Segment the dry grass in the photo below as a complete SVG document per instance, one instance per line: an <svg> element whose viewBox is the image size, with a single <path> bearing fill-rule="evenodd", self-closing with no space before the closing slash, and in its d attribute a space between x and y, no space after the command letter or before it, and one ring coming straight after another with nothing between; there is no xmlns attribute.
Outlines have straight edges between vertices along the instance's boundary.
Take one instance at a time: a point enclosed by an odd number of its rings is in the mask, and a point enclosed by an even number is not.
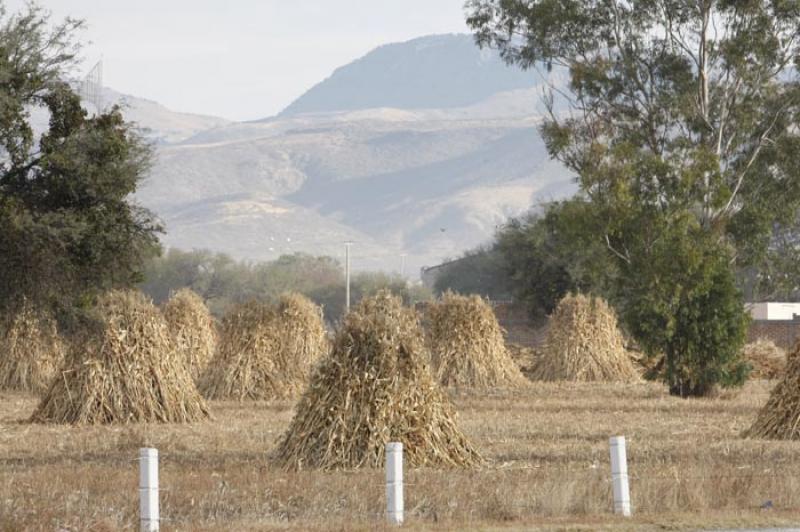
<svg viewBox="0 0 800 532"><path fill-rule="evenodd" d="M459 393L453 397L465 433L490 463L479 471L406 469L408 522L411 529L536 530L692 530L702 527L778 526L800 521L800 442L741 439L740 435L769 396L769 384L758 380L730 399L682 400L668 396L663 387L655 384L539 383L523 389L493 394ZM265 457L291 422L293 406L290 402L255 403L211 402L213 419L189 425L67 426L25 424L37 402L32 395L1 393L0 404L0 530L133 530L137 524L137 448L147 445L159 448L161 457L162 515L167 530L373 530L383 528L383 472L369 469L331 473L316 471L288 472L272 469ZM627 435L634 517L626 522L611 515L608 452L608 436ZM770 499L775 509L763 512L759 505Z"/></svg>
<svg viewBox="0 0 800 532"><path fill-rule="evenodd" d="M161 312L142 293L131 291L112 291L102 296L93 310L94 322L72 343L70 353L32 416L32 421L45 423L101 424L143 422L190 422L208 417L208 410L177 351Z"/></svg>
<svg viewBox="0 0 800 532"><path fill-rule="evenodd" d="M464 296L448 292L440 300L429 306L427 311L429 324L429 341L431 352L431 363L435 379L444 386L467 387L487 389L501 387L519 387L528 383L506 348L502 330L490 305L478 295Z"/></svg>
<svg viewBox="0 0 800 532"><path fill-rule="evenodd" d="M624 339L617 326L617 318L613 309L603 300L599 298L568 294L559 303L550 319L547 339L541 354L531 372L531 379L546 381L634 381L639 379L640 375L630 355L626 349Z"/></svg>
<svg viewBox="0 0 800 532"><path fill-rule="evenodd" d="M730 399L683 400L671 397L656 384L539 383L528 388L493 394L460 393L453 396L463 430L490 463L478 471L406 469L408 523L414 529L688 530L703 527L765 526L797 523L800 517L800 443L739 438L769 396L769 384L758 380ZM143 445L159 447L161 460L162 512L167 530L373 530L383 527L382 471L366 469L353 472L286 472L272 469L265 458L291 421L293 405L288 402L258 403L212 402L213 419L190 425L62 426L25 424L37 401L30 395L2 393L0 403L0 530L114 530L136 528L137 449ZM634 518L626 523L611 514L607 437L617 434L627 435ZM775 509L764 512L758 507L770 499Z"/></svg>
<svg viewBox="0 0 800 532"><path fill-rule="evenodd" d="M742 353L744 358L752 367L750 377L760 379L776 379L781 377L785 370L787 357L785 351L776 345L773 341L759 338L759 339L744 346Z"/></svg>
<svg viewBox="0 0 800 532"><path fill-rule="evenodd" d="M316 370L307 389L297 406L295 416L274 454L275 464L288 469L342 469L382 466L385 444L392 441L403 442L407 462L414 465L469 467L480 463L481 459L457 427L455 411L431 377L426 361L427 357L416 314L412 309L404 307L400 298L383 291L372 297L363 299L355 310L346 317L342 328L337 334L331 354Z"/></svg>
<svg viewBox="0 0 800 532"><path fill-rule="evenodd" d="M40 313L27 301L23 301L17 312L0 323L0 389L41 393L46 390L63 360L65 352L65 346L58 334L55 321Z"/></svg>
<svg viewBox="0 0 800 532"><path fill-rule="evenodd" d="M185 363L193 379L197 381L213 356L217 341L213 320L207 307L201 297L190 289L186 288L175 292L164 306L163 312L171 333L175 341L178 352Z"/></svg>

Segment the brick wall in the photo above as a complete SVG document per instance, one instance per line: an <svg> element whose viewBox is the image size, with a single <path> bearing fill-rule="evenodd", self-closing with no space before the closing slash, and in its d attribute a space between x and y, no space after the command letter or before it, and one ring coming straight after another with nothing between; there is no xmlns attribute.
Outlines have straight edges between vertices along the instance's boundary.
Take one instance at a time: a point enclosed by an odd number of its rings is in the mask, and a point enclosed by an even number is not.
<svg viewBox="0 0 800 532"><path fill-rule="evenodd" d="M793 347L800 335L800 319L794 320L753 320L749 329L747 339L748 343L761 338L771 340L778 346L789 351Z"/></svg>

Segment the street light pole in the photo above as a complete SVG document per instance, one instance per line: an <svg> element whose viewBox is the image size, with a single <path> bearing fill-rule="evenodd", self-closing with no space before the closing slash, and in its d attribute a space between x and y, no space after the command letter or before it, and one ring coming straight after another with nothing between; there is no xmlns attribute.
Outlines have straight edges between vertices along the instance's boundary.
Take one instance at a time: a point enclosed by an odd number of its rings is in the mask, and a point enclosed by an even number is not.
<svg viewBox="0 0 800 532"><path fill-rule="evenodd" d="M353 242L345 242L345 249L346 255L345 259L346 265L345 264L346 284L346 312L349 313L350 309L350 248Z"/></svg>

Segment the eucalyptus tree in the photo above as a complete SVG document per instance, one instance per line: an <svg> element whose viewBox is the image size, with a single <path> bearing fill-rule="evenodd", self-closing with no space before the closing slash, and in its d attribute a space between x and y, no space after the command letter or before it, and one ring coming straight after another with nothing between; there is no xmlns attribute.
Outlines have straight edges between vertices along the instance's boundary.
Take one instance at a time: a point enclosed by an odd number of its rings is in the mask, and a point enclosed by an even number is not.
<svg viewBox="0 0 800 532"><path fill-rule="evenodd" d="M570 74L567 87L554 87L547 98L551 112L541 129L550 154L577 175L583 196L593 204L605 222L596 226L595 233L618 263L620 304L628 326L651 356L664 355L665 377L673 393L691 395L707 393L715 383L738 384L746 373L737 355L746 327L731 269L756 264L766 256L774 226L794 222L800 197L798 114L800 103L796 69L800 51L800 2L793 0L469 0L467 19L480 45L497 47L508 62L527 68L567 68ZM566 113L555 102L566 101Z"/></svg>

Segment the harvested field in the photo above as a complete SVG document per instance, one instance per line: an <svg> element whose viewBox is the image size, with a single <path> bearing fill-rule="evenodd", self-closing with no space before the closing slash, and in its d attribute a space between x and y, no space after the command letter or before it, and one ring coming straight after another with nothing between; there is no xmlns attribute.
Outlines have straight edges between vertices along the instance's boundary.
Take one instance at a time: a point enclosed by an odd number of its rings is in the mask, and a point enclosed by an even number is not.
<svg viewBox="0 0 800 532"><path fill-rule="evenodd" d="M691 530L701 527L731 528L788 525L800 522L800 442L741 439L740 435L769 397L770 384L758 380L728 399L683 400L669 396L663 386L650 383L537 383L527 388L495 394L460 393L452 397L460 416L460 426L490 464L482 470L406 469L408 529L527 530ZM24 424L37 404L34 396L8 392L0 394L0 518L5 530L116 530L137 528L137 449L145 444L159 447L161 458L162 514L166 530L383 530L383 471L366 469L353 472L286 472L269 467L266 456L289 425L294 408L291 402L253 403L211 402L212 419L189 425L69 426ZM634 515L628 522L612 516L607 439L614 434L627 435ZM766 512L759 507L769 499L774 507Z"/></svg>

